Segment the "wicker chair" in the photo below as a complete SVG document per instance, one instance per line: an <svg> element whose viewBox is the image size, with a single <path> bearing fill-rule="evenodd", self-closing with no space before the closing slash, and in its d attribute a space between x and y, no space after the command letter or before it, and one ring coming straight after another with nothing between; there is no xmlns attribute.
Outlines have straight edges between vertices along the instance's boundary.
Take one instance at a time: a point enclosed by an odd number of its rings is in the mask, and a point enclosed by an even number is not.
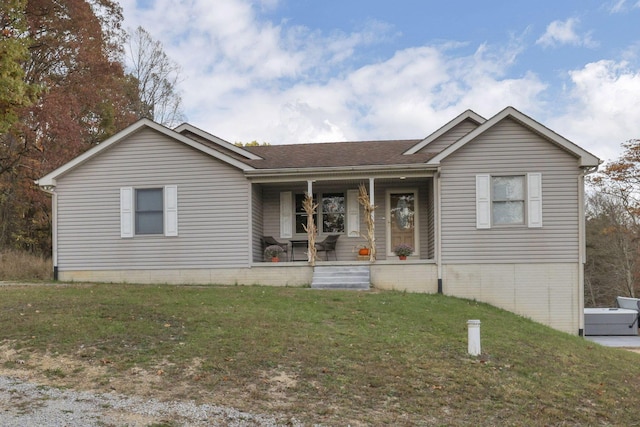
<svg viewBox="0 0 640 427"><path fill-rule="evenodd" d="M315 243L316 251L319 252L325 252L325 258L327 261L329 260L328 253L332 251L337 262L336 247L337 241L340 235L329 235L323 241Z"/></svg>
<svg viewBox="0 0 640 427"><path fill-rule="evenodd" d="M278 241L274 238L271 236L264 236L261 238L262 242L262 248L263 252L265 250L267 246L275 245L280 246L285 254L287 262L288 260L289 262L289 254L288 249L289 245L287 241L283 243Z"/></svg>

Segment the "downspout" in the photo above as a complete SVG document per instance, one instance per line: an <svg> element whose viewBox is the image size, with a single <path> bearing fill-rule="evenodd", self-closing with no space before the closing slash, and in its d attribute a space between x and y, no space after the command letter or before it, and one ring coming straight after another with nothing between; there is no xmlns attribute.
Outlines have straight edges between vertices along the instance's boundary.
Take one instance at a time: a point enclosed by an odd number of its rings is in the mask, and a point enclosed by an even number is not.
<svg viewBox="0 0 640 427"><path fill-rule="evenodd" d="M57 194L55 191L55 185L48 185L44 186L40 185L38 181L34 182L39 185L41 190L51 195L52 197L52 254L53 274L53 278L56 282L59 279L58 274L58 234L57 230L58 226L58 207Z"/></svg>
<svg viewBox="0 0 640 427"><path fill-rule="evenodd" d="M435 244L434 246L435 250L435 257L437 269L437 286L438 284L437 290L439 294L443 294L444 292L443 288L441 246L441 172L439 166L434 178L434 202L435 206L434 213L434 224L435 228L434 232Z"/></svg>
<svg viewBox="0 0 640 427"><path fill-rule="evenodd" d="M54 190L52 193L52 257L54 273L54 277L53 277L55 281L59 280L58 273L58 199L57 194Z"/></svg>
<svg viewBox="0 0 640 427"><path fill-rule="evenodd" d="M590 173L593 171L588 169L583 169L581 174L578 175L578 193L579 215L578 221L579 229L578 275L578 336L584 336L584 268L586 261L586 245L585 194L584 184L585 180L585 175Z"/></svg>

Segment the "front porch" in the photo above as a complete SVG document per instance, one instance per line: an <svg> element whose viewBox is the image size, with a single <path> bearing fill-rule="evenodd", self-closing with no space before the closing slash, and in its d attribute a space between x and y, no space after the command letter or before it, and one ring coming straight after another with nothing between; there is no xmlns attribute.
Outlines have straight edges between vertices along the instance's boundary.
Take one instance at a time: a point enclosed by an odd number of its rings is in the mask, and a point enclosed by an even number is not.
<svg viewBox="0 0 640 427"><path fill-rule="evenodd" d="M434 262L436 258L436 205L434 177L427 171L401 171L392 176L378 177L327 177L304 180L255 181L251 183L252 266L271 261L264 256L264 237L271 237L287 247L287 253L282 262L295 264L307 261L306 244L308 237L303 225L307 223L307 216L301 206L305 193L313 194L314 200L318 207L314 220L318 231L316 242L320 242L330 235L339 236L334 251L318 253L317 262L359 262L358 249L367 246L367 227L362 206L358 202L358 186L364 184L375 207L374 219L376 262L398 260L392 249L399 243L406 243L414 248L414 253L409 257L408 261Z"/></svg>

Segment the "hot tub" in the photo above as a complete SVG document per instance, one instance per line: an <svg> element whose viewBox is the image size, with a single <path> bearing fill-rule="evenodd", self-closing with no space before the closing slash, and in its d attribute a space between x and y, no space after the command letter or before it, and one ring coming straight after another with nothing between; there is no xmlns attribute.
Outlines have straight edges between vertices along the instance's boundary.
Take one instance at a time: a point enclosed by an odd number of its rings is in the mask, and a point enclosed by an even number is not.
<svg viewBox="0 0 640 427"><path fill-rule="evenodd" d="M611 335L615 336L632 335L638 335L638 323L636 319L639 313L635 310L616 308L584 308L585 335Z"/></svg>

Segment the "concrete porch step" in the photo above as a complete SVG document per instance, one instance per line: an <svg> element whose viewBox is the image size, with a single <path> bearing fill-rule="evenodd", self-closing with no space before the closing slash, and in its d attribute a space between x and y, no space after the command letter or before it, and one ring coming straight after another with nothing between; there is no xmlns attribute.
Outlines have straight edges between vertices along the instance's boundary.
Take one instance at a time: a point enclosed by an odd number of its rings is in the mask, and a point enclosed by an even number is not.
<svg viewBox="0 0 640 427"><path fill-rule="evenodd" d="M347 289L368 290L370 287L370 270L368 265L366 266L315 266L311 286L316 289Z"/></svg>

